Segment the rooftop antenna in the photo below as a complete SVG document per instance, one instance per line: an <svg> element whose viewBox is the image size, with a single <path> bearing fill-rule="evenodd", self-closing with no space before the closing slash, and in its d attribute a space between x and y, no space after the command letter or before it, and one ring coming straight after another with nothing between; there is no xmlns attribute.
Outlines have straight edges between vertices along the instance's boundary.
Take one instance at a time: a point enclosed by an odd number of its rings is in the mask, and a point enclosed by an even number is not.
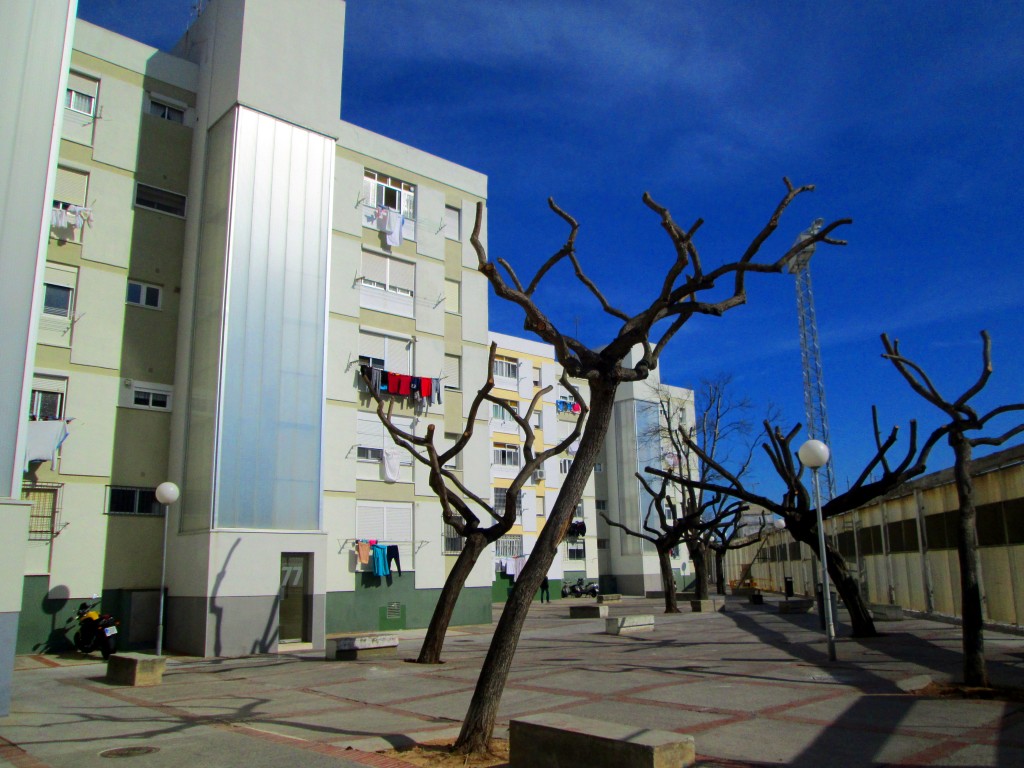
<svg viewBox="0 0 1024 768"><path fill-rule="evenodd" d="M791 257L787 266L788 271L795 275L797 308L799 321L804 397L808 439L817 439L831 447L825 396L825 390L809 263L816 249L816 243L811 243ZM829 461L825 466L826 487L825 494L829 500L837 495L833 462ZM798 236L794 244L798 244L818 233L825 222L819 217Z"/></svg>

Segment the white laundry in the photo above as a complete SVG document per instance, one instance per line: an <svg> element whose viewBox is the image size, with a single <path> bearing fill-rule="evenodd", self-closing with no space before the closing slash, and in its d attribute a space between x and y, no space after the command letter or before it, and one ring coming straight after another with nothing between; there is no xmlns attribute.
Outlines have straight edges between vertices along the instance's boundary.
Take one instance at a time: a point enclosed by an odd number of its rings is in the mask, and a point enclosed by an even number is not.
<svg viewBox="0 0 1024 768"><path fill-rule="evenodd" d="M383 462L386 481L391 483L396 482L400 479L400 451L396 448L386 448L383 452Z"/></svg>
<svg viewBox="0 0 1024 768"><path fill-rule="evenodd" d="M52 420L48 421L30 421L28 425L24 466L24 471L30 471L30 462L51 460L51 468L56 470L56 457L59 449L68 436L67 423L63 420Z"/></svg>

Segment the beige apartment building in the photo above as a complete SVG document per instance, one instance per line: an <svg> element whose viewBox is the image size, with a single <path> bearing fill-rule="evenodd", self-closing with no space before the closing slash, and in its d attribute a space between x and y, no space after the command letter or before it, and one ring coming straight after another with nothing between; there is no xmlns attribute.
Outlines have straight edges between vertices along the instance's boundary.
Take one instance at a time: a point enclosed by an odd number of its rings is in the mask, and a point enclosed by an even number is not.
<svg viewBox="0 0 1024 768"><path fill-rule="evenodd" d="M0 376L0 518L9 539L0 575L0 715L6 710L13 655L64 649L70 618L79 604L97 599L120 620L120 649L154 646L164 590L164 647L201 656L231 656L324 645L325 634L425 626L459 548L444 525L424 468L397 449L377 418L363 375L394 404L395 423L421 434L430 426L450 441L463 430L474 394L486 381L489 340L499 343L495 389L511 408L523 409L540 387L552 385L534 422L543 445L567 436L574 419L549 345L488 332L488 290L469 240L476 206L487 201L486 176L340 120L345 6L341 0L210 0L173 52L164 52L75 18L75 0L3 6L4 26L21 46L7 48L5 96L20 107L5 125L0 287L5 309ZM649 428L658 421L656 380L622 387L607 448L577 511L580 532L567 538L550 574L555 596L562 580L600 580L603 590L648 595L660 589L656 556L647 545L607 527L599 510L639 527L650 506L633 474L665 454ZM572 449L537 472L523 493L521 522L477 565L458 602L455 623L489 623L493 598L505 597L511 581L503 563L532 551L572 458ZM466 486L485 499L507 488L519 434L499 409L477 416L490 449L466 451L455 468ZM154 489L167 480L180 487L180 498L165 509ZM665 387L690 406L692 392ZM682 584L687 568L685 553L677 562Z"/></svg>

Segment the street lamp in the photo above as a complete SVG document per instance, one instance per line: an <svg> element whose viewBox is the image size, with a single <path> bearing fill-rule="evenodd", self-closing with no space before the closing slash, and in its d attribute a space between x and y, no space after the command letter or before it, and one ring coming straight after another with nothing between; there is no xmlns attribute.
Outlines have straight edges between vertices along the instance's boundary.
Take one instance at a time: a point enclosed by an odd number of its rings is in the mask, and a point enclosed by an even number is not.
<svg viewBox="0 0 1024 768"><path fill-rule="evenodd" d="M822 598L828 647L828 656L831 661L836 661L835 637L826 554L824 530L823 525L819 479L819 469L829 463L830 453L828 446L819 440L812 439L803 443L798 451L798 457L802 464L812 470L819 544L819 558L821 566Z"/></svg>
<svg viewBox="0 0 1024 768"><path fill-rule="evenodd" d="M164 618L164 600L166 573L166 563L168 530L169 506L178 500L180 493L179 487L174 482L166 481L157 486L155 493L158 502L164 506L164 521L160 586L158 624L156 646L156 656L162 656L162 649Z"/></svg>

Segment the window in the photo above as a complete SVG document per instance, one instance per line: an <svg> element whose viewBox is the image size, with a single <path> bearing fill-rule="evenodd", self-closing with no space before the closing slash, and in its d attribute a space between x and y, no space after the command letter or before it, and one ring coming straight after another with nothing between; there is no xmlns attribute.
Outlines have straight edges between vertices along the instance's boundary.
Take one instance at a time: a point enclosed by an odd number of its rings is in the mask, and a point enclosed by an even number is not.
<svg viewBox="0 0 1024 768"><path fill-rule="evenodd" d="M108 486L108 514L115 515L140 515L159 516L163 514L163 507L158 501L155 494L155 488L116 486Z"/></svg>
<svg viewBox="0 0 1024 768"><path fill-rule="evenodd" d="M579 520L584 519L585 515L585 511L584 502L580 501L575 508L573 518Z"/></svg>
<svg viewBox="0 0 1024 768"><path fill-rule="evenodd" d="M33 379L30 401L29 419L38 421L57 420L64 418L64 403L66 395L67 378L36 375Z"/></svg>
<svg viewBox="0 0 1024 768"><path fill-rule="evenodd" d="M461 240L461 209L446 205L444 215L444 232L446 238L457 241Z"/></svg>
<svg viewBox="0 0 1024 768"><path fill-rule="evenodd" d="M414 296L415 274L415 264L372 252L364 251L362 262L363 266L362 285L373 289L391 292L409 297Z"/></svg>
<svg viewBox="0 0 1024 768"><path fill-rule="evenodd" d="M357 416L356 434L357 442L356 457L357 461L379 463L383 460L385 448L395 448L400 451L400 465L411 466L413 459L405 450L397 447L381 421L375 413L359 412ZM412 419L407 417L393 417L393 422L397 428L407 431L412 431Z"/></svg>
<svg viewBox="0 0 1024 768"><path fill-rule="evenodd" d="M119 399L119 406L140 409L167 411L171 410L173 395L173 386L164 384L139 381L131 379L124 379Z"/></svg>
<svg viewBox="0 0 1024 768"><path fill-rule="evenodd" d="M595 501L595 505L596 511L601 512L607 512L607 500L599 499Z"/></svg>
<svg viewBox="0 0 1024 768"><path fill-rule="evenodd" d="M86 204L89 174L64 167L58 167L56 172L50 226L50 236L62 241L79 242L82 229L91 219L91 214L86 208Z"/></svg>
<svg viewBox="0 0 1024 768"><path fill-rule="evenodd" d="M494 490L494 510L496 514L503 515L506 508L508 491L503 488L498 488ZM521 524L522 514L522 492L518 492L515 502L516 521Z"/></svg>
<svg viewBox="0 0 1024 768"><path fill-rule="evenodd" d="M411 340L368 331L361 330L359 336L359 363L395 373L411 375L412 371L411 355L412 351L412 344Z"/></svg>
<svg viewBox="0 0 1024 768"><path fill-rule="evenodd" d="M445 279L445 311L454 314L461 314L461 284L457 281Z"/></svg>
<svg viewBox="0 0 1024 768"><path fill-rule="evenodd" d="M539 405L533 412L532 426L536 428L542 428L542 409Z"/></svg>
<svg viewBox="0 0 1024 768"><path fill-rule="evenodd" d="M500 403L492 403L492 419L497 421L508 422L515 422L513 414L518 414L518 402L502 400Z"/></svg>
<svg viewBox="0 0 1024 768"><path fill-rule="evenodd" d="M133 305L155 309L161 309L162 290L160 287L137 281L129 280L127 284L127 290L126 303Z"/></svg>
<svg viewBox="0 0 1024 768"><path fill-rule="evenodd" d="M495 443L493 446L493 463L497 466L514 467L518 467L520 457L518 445L503 443Z"/></svg>
<svg viewBox="0 0 1024 768"><path fill-rule="evenodd" d="M72 313L73 297L73 288L66 286L53 284L46 282L44 286L44 301L43 310L44 314L57 317L70 318Z"/></svg>
<svg viewBox="0 0 1024 768"><path fill-rule="evenodd" d="M597 546L598 550L608 550L609 546L610 540L606 538L598 538L597 541Z"/></svg>
<svg viewBox="0 0 1024 768"><path fill-rule="evenodd" d="M136 187L135 205L141 207L181 217L185 217L186 205L186 196L139 183Z"/></svg>
<svg viewBox="0 0 1024 768"><path fill-rule="evenodd" d="M355 537L359 539L376 539L381 546L394 545L398 546L402 571L413 571L415 566L414 559L414 540L413 505L409 502L357 502Z"/></svg>
<svg viewBox="0 0 1024 768"><path fill-rule="evenodd" d="M22 486L21 500L32 502L29 517L29 540L51 540L61 530L58 523L60 508L59 503L62 484L43 483Z"/></svg>
<svg viewBox="0 0 1024 768"><path fill-rule="evenodd" d="M457 355L452 355L446 354L444 358L444 371L443 375L444 385L446 390L461 390L461 357Z"/></svg>
<svg viewBox="0 0 1024 768"><path fill-rule="evenodd" d="M497 355L494 362L493 373L495 377L515 380L518 376L518 361L514 358Z"/></svg>
<svg viewBox="0 0 1024 768"><path fill-rule="evenodd" d="M585 539L581 537L576 539L566 539L566 559L573 561L582 561L586 559Z"/></svg>
<svg viewBox="0 0 1024 768"><path fill-rule="evenodd" d="M576 404L572 396L567 394L559 396L556 401L556 409L558 413L572 413Z"/></svg>
<svg viewBox="0 0 1024 768"><path fill-rule="evenodd" d="M603 464L597 461L594 465L594 470L592 470L596 473L603 473L604 469L603 468Z"/></svg>
<svg viewBox="0 0 1024 768"><path fill-rule="evenodd" d="M364 176L364 204L376 207L381 206L400 212L409 220L414 219L415 209L415 186L375 171L365 169Z"/></svg>
<svg viewBox="0 0 1024 768"><path fill-rule="evenodd" d="M445 523L444 528L443 544L444 548L443 552L447 555L456 555L462 552L464 545L464 539L455 530L453 526Z"/></svg>
<svg viewBox="0 0 1024 768"><path fill-rule="evenodd" d="M81 115L91 116L95 115L95 103L98 90L98 82L73 72L69 74L64 103L65 108Z"/></svg>
<svg viewBox="0 0 1024 768"><path fill-rule="evenodd" d="M506 534L499 538L495 543L495 557L517 557L523 555L523 536L516 534Z"/></svg>
<svg viewBox="0 0 1024 768"><path fill-rule="evenodd" d="M533 386L537 387L541 387L541 368L537 366L533 366L532 371L532 378Z"/></svg>
<svg viewBox="0 0 1024 768"><path fill-rule="evenodd" d="M571 458L563 458L559 460L559 469L561 474L567 474L572 465L573 461Z"/></svg>
<svg viewBox="0 0 1024 768"><path fill-rule="evenodd" d="M415 239L416 228L415 215L415 185L394 178L378 172L367 169L364 173L363 185L361 198L364 208L363 222L365 226L383 231L394 225L394 215L380 216L385 211L393 211L402 217L401 236L406 239Z"/></svg>
<svg viewBox="0 0 1024 768"><path fill-rule="evenodd" d="M183 124L184 122L185 110L184 106L176 106L165 102L151 95L149 98L149 114L174 123Z"/></svg>

